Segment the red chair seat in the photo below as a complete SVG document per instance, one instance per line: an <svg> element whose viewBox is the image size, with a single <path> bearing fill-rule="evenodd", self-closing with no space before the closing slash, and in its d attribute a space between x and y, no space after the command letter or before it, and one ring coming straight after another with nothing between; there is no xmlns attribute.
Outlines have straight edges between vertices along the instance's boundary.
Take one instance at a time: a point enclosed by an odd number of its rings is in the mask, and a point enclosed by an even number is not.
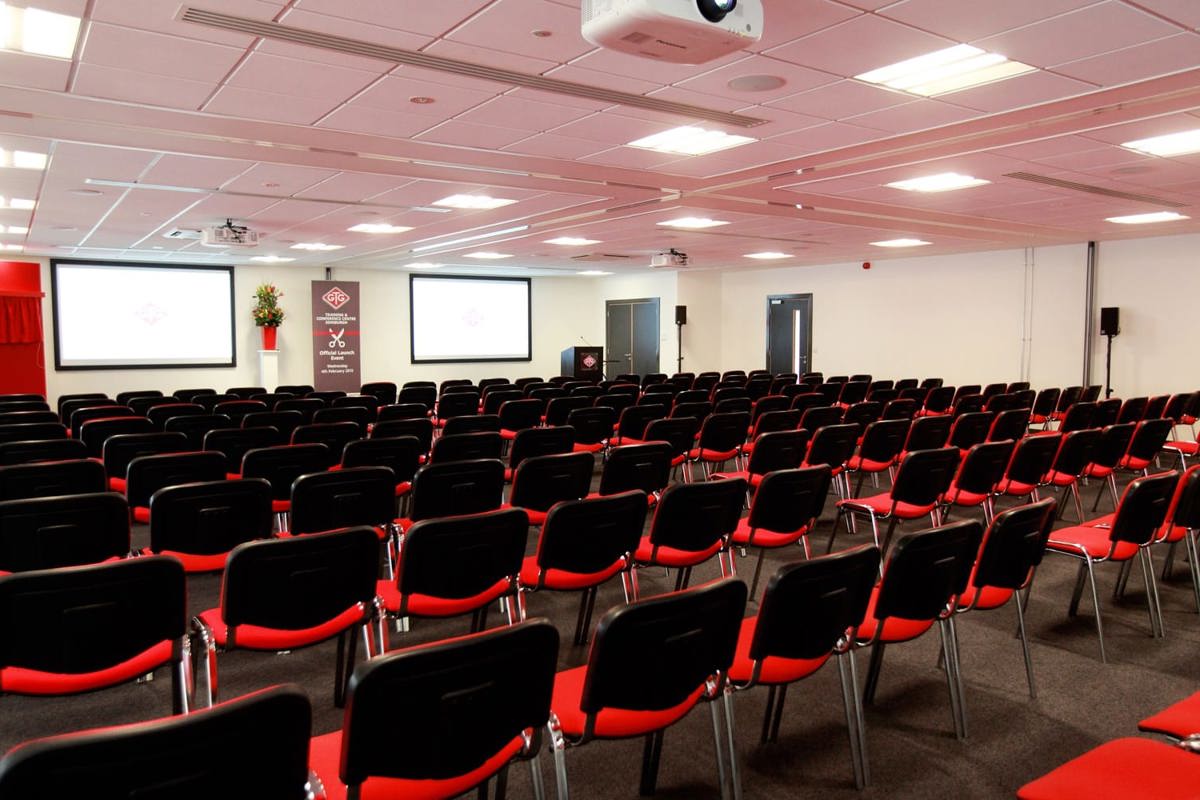
<svg viewBox="0 0 1200 800"><path fill-rule="evenodd" d="M962 506L978 506L984 503L987 499L989 495L982 493L977 493L959 489L952 485L944 497L946 502Z"/></svg>
<svg viewBox="0 0 1200 800"><path fill-rule="evenodd" d="M1150 465L1151 461L1147 459L1140 458L1126 454L1119 463L1120 468L1128 470L1140 471L1145 469Z"/></svg>
<svg viewBox="0 0 1200 800"><path fill-rule="evenodd" d="M687 457L692 460L698 460L714 462L721 462L730 460L736 457L738 452L736 448L726 451L720 451L707 448L693 448L688 452Z"/></svg>
<svg viewBox="0 0 1200 800"><path fill-rule="evenodd" d="M135 506L132 511L134 521L141 523L148 524L150 520L150 509L147 507Z"/></svg>
<svg viewBox="0 0 1200 800"><path fill-rule="evenodd" d="M126 479L117 477L110 477L108 480L108 486L111 491L123 493L126 491Z"/></svg>
<svg viewBox="0 0 1200 800"><path fill-rule="evenodd" d="M1044 424L1048 422L1052 418L1045 415L1039 414L1031 414L1030 419L1030 423L1035 424Z"/></svg>
<svg viewBox="0 0 1200 800"><path fill-rule="evenodd" d="M1193 441L1174 441L1165 443L1162 449L1168 450L1182 454L1186 456L1195 456L1200 450L1200 443Z"/></svg>
<svg viewBox="0 0 1200 800"><path fill-rule="evenodd" d="M174 642L165 640L126 661L105 669L83 673L54 673L18 667L0 668L0 692L31 695L60 695L84 692L112 686L132 680L150 672L173 659Z"/></svg>
<svg viewBox="0 0 1200 800"><path fill-rule="evenodd" d="M395 489L395 496L398 497L405 496L412 491L412 482L406 481L396 484Z"/></svg>
<svg viewBox="0 0 1200 800"><path fill-rule="evenodd" d="M237 472L226 472L226 480L237 480L241 479L241 474Z"/></svg>
<svg viewBox="0 0 1200 800"><path fill-rule="evenodd" d="M1094 464L1089 464L1087 468L1084 471L1083 476L1090 478L1105 478L1113 472L1113 468Z"/></svg>
<svg viewBox="0 0 1200 800"><path fill-rule="evenodd" d="M510 591L510 583L506 580L501 580L479 594L465 598L446 598L420 594L411 594L407 596L407 612L418 616L435 617L457 616L469 613L483 605L499 598ZM402 597L395 582L390 580L382 580L377 583L377 593L383 600L385 608L392 613L401 613Z"/></svg>
<svg viewBox="0 0 1200 800"><path fill-rule="evenodd" d="M849 500L841 500L837 501L837 506L866 507L877 516L883 517L892 512L893 502L888 493L883 493L863 498L857 498ZM932 512L936 508L935 503L928 506L920 506L903 502L895 503L895 516L906 520L919 518Z"/></svg>
<svg viewBox="0 0 1200 800"><path fill-rule="evenodd" d="M694 566L703 562L720 552L723 543L718 541L701 551L682 550L665 546L660 546L656 549L652 547L650 539L647 535L642 540L634 554L635 560L642 563L668 567L681 567Z"/></svg>
<svg viewBox="0 0 1200 800"><path fill-rule="evenodd" d="M228 552L206 555L164 550L159 554L173 557L182 562L187 573L213 572L223 570L229 554ZM155 555L149 548L142 548L140 552L143 556Z"/></svg>
<svg viewBox="0 0 1200 800"><path fill-rule="evenodd" d="M582 452L595 453L600 452L604 449L605 445L602 441L597 443L575 443L573 446L573 452Z"/></svg>
<svg viewBox="0 0 1200 800"><path fill-rule="evenodd" d="M544 582L539 586L539 576L541 572L538 566L536 555L525 557L518 577L524 587L536 587L562 591L581 590L600 584L618 574L625 565L619 560L604 570L594 573L578 573L557 569L545 570Z"/></svg>
<svg viewBox="0 0 1200 800"><path fill-rule="evenodd" d="M613 708L602 709L596 716L594 731L596 736L602 738L619 738L636 736L669 726L685 716L699 701L705 689L702 684L682 703L667 709L654 711L632 710ZM557 715L564 733L573 737L582 736L587 719L580 706L587 666L576 667L556 674L550 709Z"/></svg>
<svg viewBox="0 0 1200 800"><path fill-rule="evenodd" d="M1074 474L1064 473L1056 471L1052 471L1049 476L1051 484L1058 487L1064 487L1069 486L1077 482L1078 478Z"/></svg>
<svg viewBox="0 0 1200 800"><path fill-rule="evenodd" d="M523 750L524 742L523 737L518 736L506 744L498 753L470 772L449 779L405 779L378 777L368 778L361 786L361 800L380 800L400 798L407 800L438 800L463 794L498 772ZM329 733L311 739L309 763L311 769L321 778L325 788L327 800L346 800L347 789L338 778L342 744L342 730Z"/></svg>
<svg viewBox="0 0 1200 800"><path fill-rule="evenodd" d="M275 513L281 513L290 512L290 500L280 500L272 499L272 511Z"/></svg>
<svg viewBox="0 0 1200 800"><path fill-rule="evenodd" d="M235 632L235 645L241 648L271 651L285 650L322 642L364 621L368 613L364 609L356 604L327 622L310 628L294 630L277 629L251 625L237 625ZM217 646L226 647L229 640L229 628L222 619L219 607L202 612L199 616L202 622L212 630Z"/></svg>
<svg viewBox="0 0 1200 800"><path fill-rule="evenodd" d="M515 439L517 432L518 431L506 429L501 429L500 434L502 438L507 441L511 441Z"/></svg>
<svg viewBox="0 0 1200 800"><path fill-rule="evenodd" d="M1196 798L1200 777L1200 758L1175 746L1140 738L1123 738L1108 742L1074 759L1020 788L1017 795L1022 800L1063 800L1067 798L1119 798L1126 800L1180 800Z"/></svg>
<svg viewBox="0 0 1200 800"><path fill-rule="evenodd" d="M524 512L529 520L529 524L533 526L538 526L543 525L548 514L548 511L541 511L524 507L516 506L506 503L501 506L502 509L507 509L516 508Z"/></svg>
<svg viewBox="0 0 1200 800"><path fill-rule="evenodd" d="M1091 558L1106 558L1113 549L1112 560L1121 561L1131 558L1137 551L1137 546L1128 542L1117 542L1114 550L1109 537L1110 529L1083 525L1064 528L1053 532L1046 548L1060 552L1079 556L1079 548L1083 547Z"/></svg>
<svg viewBox="0 0 1200 800"><path fill-rule="evenodd" d="M980 610L994 609L1003 606L1013 596L1013 590L998 587L986 586L979 590L972 584L960 598L959 606L968 606L974 603L973 607ZM976 601L977 592L979 596Z"/></svg>
<svg viewBox="0 0 1200 800"><path fill-rule="evenodd" d="M815 672L829 660L830 653L814 659L792 659L770 656L763 660L759 680L762 684L784 684L801 679ZM740 683L749 682L753 673L753 661L750 657L750 648L757 620L756 615L742 621L734 659L728 673L731 680Z"/></svg>
<svg viewBox="0 0 1200 800"><path fill-rule="evenodd" d="M1137 723L1139 730L1157 733L1181 739L1195 733L1200 733L1200 691Z"/></svg>
<svg viewBox="0 0 1200 800"><path fill-rule="evenodd" d="M1110 513L1087 521L1082 524L1088 527L1103 528L1110 528L1115 518L1115 513Z"/></svg>
<svg viewBox="0 0 1200 800"><path fill-rule="evenodd" d="M890 643L908 641L921 635L930 629L934 624L935 620L910 620L898 617L889 617L884 622L879 641ZM862 623L858 628L857 637L861 642L874 639L879 623L874 614L880 586L876 586L872 593L868 607Z"/></svg>
<svg viewBox="0 0 1200 800"><path fill-rule="evenodd" d="M881 472L886 470L892 465L891 461L885 462L866 459L856 455L848 460L846 465L849 470L856 471L861 471L869 473Z"/></svg>
<svg viewBox="0 0 1200 800"><path fill-rule="evenodd" d="M774 548L786 546L800 541L808 532L807 525L796 531L790 532L776 532L762 528L750 529L748 516L740 519L737 527L731 537L734 544L741 546L750 545L766 548Z"/></svg>
<svg viewBox="0 0 1200 800"><path fill-rule="evenodd" d="M653 507L657 505L658 499L653 493L647 493L647 499L648 507ZM587 495L587 499L592 499L606 496L601 494L598 492L592 492Z"/></svg>
<svg viewBox="0 0 1200 800"><path fill-rule="evenodd" d="M1017 497L1021 497L1031 494L1036 487L1034 484L1025 483L1009 479L1004 479L997 485L997 491L1001 494Z"/></svg>

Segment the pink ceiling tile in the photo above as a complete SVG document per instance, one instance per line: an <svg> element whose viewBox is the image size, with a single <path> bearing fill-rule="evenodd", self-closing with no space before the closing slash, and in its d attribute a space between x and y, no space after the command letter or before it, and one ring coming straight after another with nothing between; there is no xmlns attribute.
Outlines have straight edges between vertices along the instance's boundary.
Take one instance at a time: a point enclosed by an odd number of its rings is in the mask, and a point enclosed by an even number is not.
<svg viewBox="0 0 1200 800"><path fill-rule="evenodd" d="M528 136L528 131L450 120L418 134L416 140L484 149L496 149L520 140Z"/></svg>
<svg viewBox="0 0 1200 800"><path fill-rule="evenodd" d="M1092 4L1096 0L1008 0L988 5L985 12L977 5L959 0L904 0L881 10L879 15L927 30L933 30L962 42L967 42L1025 25Z"/></svg>
<svg viewBox="0 0 1200 800"><path fill-rule="evenodd" d="M744 107L748 104L745 98L726 97L703 93L674 86L668 86L658 90L653 91L647 94L653 98L683 103L723 111L732 111ZM667 115L662 112L626 107L621 113L637 116L646 115L657 115L661 118L669 117L678 118L674 115Z"/></svg>
<svg viewBox="0 0 1200 800"><path fill-rule="evenodd" d="M299 7L304 10L417 33L441 36L490 4L492 0L442 0L426 3L405 3L401 10L393 0L357 0L351 4L341 0L300 0Z"/></svg>
<svg viewBox="0 0 1200 800"><path fill-rule="evenodd" d="M400 111L392 111L355 104L340 107L319 120L316 125L320 127L352 132L392 137L408 138L438 123L438 118L408 113L407 109Z"/></svg>
<svg viewBox="0 0 1200 800"><path fill-rule="evenodd" d="M1121 164L1125 164L1141 160L1138 154L1119 147L1100 147L1036 159L1037 162L1059 169L1077 170L1086 171Z"/></svg>
<svg viewBox="0 0 1200 800"><path fill-rule="evenodd" d="M768 105L833 120L841 119L910 102L913 96L900 92L874 86L854 80L845 80L773 101Z"/></svg>
<svg viewBox="0 0 1200 800"><path fill-rule="evenodd" d="M552 132L558 135L586 139L611 144L622 144L668 129L670 124L637 119L610 112L603 112L561 126Z"/></svg>
<svg viewBox="0 0 1200 800"><path fill-rule="evenodd" d="M1118 85L1196 67L1200 61L1200 33L1181 33L1174 36L1061 65L1054 69L1058 72L1104 86Z"/></svg>
<svg viewBox="0 0 1200 800"><path fill-rule="evenodd" d="M315 184L304 190L296 192L294 196L301 198L336 200L350 202L359 202L395 189L412 181L406 177L344 172Z"/></svg>
<svg viewBox="0 0 1200 800"><path fill-rule="evenodd" d="M553 93L537 89L517 88L505 92L504 96L546 103L550 103L593 111L600 111L612 107L611 103Z"/></svg>
<svg viewBox="0 0 1200 800"><path fill-rule="evenodd" d="M860 125L900 133L922 130L969 119L979 116L979 112L935 100L923 99L898 106L873 112L850 118L846 121Z"/></svg>
<svg viewBox="0 0 1200 800"><path fill-rule="evenodd" d="M760 139L765 139L825 124L828 120L819 117L795 113L767 106L754 106L747 108L738 108L738 113L767 120L766 123L749 128L735 128L731 126L716 126L729 133L745 135Z"/></svg>
<svg viewBox="0 0 1200 800"><path fill-rule="evenodd" d="M4 75L4 82L29 88L42 89L61 92L65 90L71 66L71 61L8 51L0 51L0 75Z"/></svg>
<svg viewBox="0 0 1200 800"><path fill-rule="evenodd" d="M199 228L211 223L205 221L213 218L230 217L244 219L249 218L280 202L278 199L224 195L211 195L183 215L175 224L179 227ZM260 187L257 192L263 192Z"/></svg>
<svg viewBox="0 0 1200 800"><path fill-rule="evenodd" d="M1177 22L1185 27L1200 28L1200 6L1192 0L1139 0L1139 4L1150 11L1160 14Z"/></svg>
<svg viewBox="0 0 1200 800"><path fill-rule="evenodd" d="M829 0L764 0L764 30L762 39L746 49L754 51L763 51L851 18L860 12Z"/></svg>
<svg viewBox="0 0 1200 800"><path fill-rule="evenodd" d="M888 5L896 0L841 0L847 5L856 8L868 11L873 11Z"/></svg>
<svg viewBox="0 0 1200 800"><path fill-rule="evenodd" d="M575 82L590 86L613 88L614 83L611 75L571 64L552 69L545 73L548 77ZM642 78L626 77L616 87L622 91L634 94L645 94L661 87L662 84L644 79L650 73L657 75L657 70L643 66L639 73Z"/></svg>
<svg viewBox="0 0 1200 800"><path fill-rule="evenodd" d="M36 199L42 179L41 172L34 170L12 169L0 169L0 196ZM24 214L29 212L18 209L17 213Z"/></svg>
<svg viewBox="0 0 1200 800"><path fill-rule="evenodd" d="M154 158L154 153L132 149L61 142L56 145L47 179L47 185L63 185L69 188L83 187L84 178L101 178L126 181L137 180ZM103 188L105 195L119 195L119 189Z"/></svg>
<svg viewBox="0 0 1200 800"><path fill-rule="evenodd" d="M486 125L493 125L518 130L542 132L588 115L586 110L501 96L485 102L460 115L457 119L468 122Z"/></svg>
<svg viewBox="0 0 1200 800"><path fill-rule="evenodd" d="M1007 79L949 94L942 96L955 104L988 112L1000 112L1095 91L1096 86L1049 72L1039 70Z"/></svg>
<svg viewBox="0 0 1200 800"><path fill-rule="evenodd" d="M356 21L329 15L313 13L300 8L291 7L280 21L289 26L407 50L417 50L429 44L432 40L430 36L402 31L376 24ZM267 39L262 39L255 52L267 53L340 66L369 70L393 66L391 62L360 56L350 55L317 47L309 47Z"/></svg>
<svg viewBox="0 0 1200 800"><path fill-rule="evenodd" d="M218 188L245 172L253 166L253 162L230 159L213 158L179 155L166 155L159 159L140 179L146 183L187 187Z"/></svg>
<svg viewBox="0 0 1200 800"><path fill-rule="evenodd" d="M216 84L148 74L85 63L80 63L77 68L73 88L74 94L140 103L162 107L196 110L216 88Z"/></svg>
<svg viewBox="0 0 1200 800"><path fill-rule="evenodd" d="M1152 137L1198 129L1195 117L1188 114L1175 114L1087 131L1081 135L1088 139L1117 144Z"/></svg>
<svg viewBox="0 0 1200 800"><path fill-rule="evenodd" d="M445 36L449 40L466 44L494 48L499 47L532 57L562 63L595 48L580 35L580 14L578 10L541 0L504 0L506 2L493 4ZM535 29L550 32L550 36L534 37L531 32Z"/></svg>
<svg viewBox="0 0 1200 800"><path fill-rule="evenodd" d="M90 17L95 21L242 48L249 46L255 40L252 36L220 30L206 26L181 21L175 17L180 4L153 0L95 0ZM284 3L274 0L267 2L256 0L205 0L202 8L262 20L270 20L283 9Z"/></svg>
<svg viewBox="0 0 1200 800"><path fill-rule="evenodd" d="M601 164L631 169L650 169L673 160L673 157L662 153L635 148L617 147L581 158L581 162Z"/></svg>
<svg viewBox="0 0 1200 800"><path fill-rule="evenodd" d="M883 138L889 135L881 131L844 123L834 122L774 138L771 143L793 146L797 149L797 156L815 152L830 150Z"/></svg>
<svg viewBox="0 0 1200 800"><path fill-rule="evenodd" d="M550 158L571 159L577 159L583 156L598 152L606 147L596 142L584 139L579 139L553 134L540 134L503 147L507 151Z"/></svg>
<svg viewBox="0 0 1200 800"><path fill-rule="evenodd" d="M407 113L443 119L456 115L492 97L496 94L463 87L432 83L399 74L387 76L354 99L351 104L394 111L403 109ZM432 97L436 102L424 105L408 102L413 97Z"/></svg>
<svg viewBox="0 0 1200 800"><path fill-rule="evenodd" d="M1114 0L1107 1L975 42L978 46L990 52L1000 52L1012 59L1041 67L1048 67L1175 34L1178 28L1162 20Z"/></svg>
<svg viewBox="0 0 1200 800"><path fill-rule="evenodd" d="M1027 159L1031 160L1073 152L1084 149L1091 149L1095 147L1094 143L1082 138L1074 136L1058 136L1005 147L992 151L1016 159Z"/></svg>
<svg viewBox="0 0 1200 800"><path fill-rule="evenodd" d="M206 112L273 122L300 124L311 124L330 110L331 100L316 100L304 97L291 96L224 85L204 107Z"/></svg>
<svg viewBox="0 0 1200 800"><path fill-rule="evenodd" d="M498 48L489 48L477 45L442 39L437 41L425 48L424 52L443 57L450 58L490 67L505 69L527 74L538 75L559 65L559 61L531 57L525 54L506 51ZM496 40L492 43L499 45L505 40ZM508 85L502 83L494 85Z"/></svg>
<svg viewBox="0 0 1200 800"><path fill-rule="evenodd" d="M744 100L746 104L760 104L792 94L836 81L836 76L792 64L788 62L760 55L755 55L676 84L681 87L718 96ZM777 89L750 92L729 88L729 82L736 79L760 75L770 76L783 79L784 83Z"/></svg>
<svg viewBox="0 0 1200 800"><path fill-rule="evenodd" d="M297 193L335 176L337 171L297 166L259 163L227 185L222 187L225 191L255 193L276 195L281 198Z"/></svg>
<svg viewBox="0 0 1200 800"><path fill-rule="evenodd" d="M371 72L300 60L255 52L243 61L228 81L228 85L313 99L343 100L359 91L376 79L382 72L382 68Z"/></svg>
<svg viewBox="0 0 1200 800"><path fill-rule="evenodd" d="M590 72L604 73L608 76L606 85L610 84L612 75L636 79L644 78L651 70L656 79L663 84L669 84L684 80L745 58L749 53L738 51L701 65L687 65L656 61L627 54L609 49L598 48L570 62L570 66L581 68Z"/></svg>
<svg viewBox="0 0 1200 800"><path fill-rule="evenodd" d="M255 226L270 226L275 229L299 225L329 214L338 208L327 204L293 199L288 199L277 203L251 216Z"/></svg>
<svg viewBox="0 0 1200 800"><path fill-rule="evenodd" d="M863 15L768 51L768 55L808 67L849 77L900 61L951 46L956 42L872 15Z"/></svg>
<svg viewBox="0 0 1200 800"><path fill-rule="evenodd" d="M104 24L92 23L80 59L83 62L190 80L215 82L223 78L243 54L242 49Z"/></svg>

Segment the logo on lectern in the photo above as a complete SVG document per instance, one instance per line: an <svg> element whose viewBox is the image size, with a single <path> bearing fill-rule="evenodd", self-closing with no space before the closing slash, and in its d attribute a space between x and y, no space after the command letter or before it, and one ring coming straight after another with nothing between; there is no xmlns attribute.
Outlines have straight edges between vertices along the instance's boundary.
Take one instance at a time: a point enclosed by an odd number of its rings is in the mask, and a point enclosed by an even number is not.
<svg viewBox="0 0 1200 800"><path fill-rule="evenodd" d="M581 363L586 369L593 369L597 366L598 360L594 355L589 354L584 356Z"/></svg>

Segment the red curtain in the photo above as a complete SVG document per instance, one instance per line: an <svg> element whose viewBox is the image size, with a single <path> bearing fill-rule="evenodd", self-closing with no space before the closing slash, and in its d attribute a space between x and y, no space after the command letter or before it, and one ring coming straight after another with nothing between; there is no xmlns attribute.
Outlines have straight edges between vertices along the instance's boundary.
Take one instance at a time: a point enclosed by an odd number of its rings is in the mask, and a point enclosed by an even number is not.
<svg viewBox="0 0 1200 800"><path fill-rule="evenodd" d="M42 329L40 313L41 300L35 297L7 295L0 295L0 344L26 344L42 342Z"/></svg>

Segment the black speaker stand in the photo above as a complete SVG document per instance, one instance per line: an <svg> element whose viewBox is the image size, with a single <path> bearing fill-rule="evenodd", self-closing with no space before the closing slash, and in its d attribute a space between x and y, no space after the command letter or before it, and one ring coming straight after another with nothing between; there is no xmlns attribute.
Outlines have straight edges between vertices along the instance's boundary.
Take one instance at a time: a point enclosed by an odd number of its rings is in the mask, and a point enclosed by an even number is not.
<svg viewBox="0 0 1200 800"><path fill-rule="evenodd" d="M1113 392L1111 385L1112 344L1115 334L1105 334L1107 339L1106 356L1105 394L1106 399L1110 398Z"/></svg>
<svg viewBox="0 0 1200 800"><path fill-rule="evenodd" d="M677 331L677 373L682 373L682 363L683 359L682 354L682 334L683 324L678 322L676 323Z"/></svg>

